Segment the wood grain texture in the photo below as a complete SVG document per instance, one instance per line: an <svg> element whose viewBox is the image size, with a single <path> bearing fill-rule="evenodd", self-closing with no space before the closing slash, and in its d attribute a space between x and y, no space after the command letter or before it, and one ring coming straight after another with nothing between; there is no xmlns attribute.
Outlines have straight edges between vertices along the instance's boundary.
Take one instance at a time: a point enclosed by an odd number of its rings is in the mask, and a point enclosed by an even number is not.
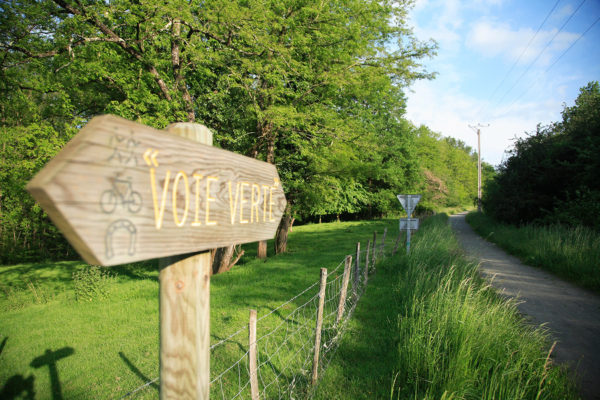
<svg viewBox="0 0 600 400"><path fill-rule="evenodd" d="M370 251L371 245L371 241L369 240L367 244L366 254L365 259L365 277L367 277L369 272ZM366 284L366 281L365 282Z"/></svg>
<svg viewBox="0 0 600 400"><path fill-rule="evenodd" d="M161 258L159 263L160 319L160 399L208 399L210 391L210 292L211 256L209 251L198 254ZM204 125L181 123L168 126L170 132L207 145L212 145L212 134Z"/></svg>
<svg viewBox="0 0 600 400"><path fill-rule="evenodd" d="M372 260L371 265L372 263L372 268L373 272L375 272L377 256L377 244L376 246L377 240L377 233L375 230L373 233L372 252Z"/></svg>
<svg viewBox="0 0 600 400"><path fill-rule="evenodd" d="M258 374L257 363L257 345L256 341L257 337L257 310L250 310L249 321L249 373L250 377L251 397L252 400L259 400Z"/></svg>
<svg viewBox="0 0 600 400"><path fill-rule="evenodd" d="M325 292L327 283L327 268L321 268L320 282L319 299L317 315L315 334L315 340L313 360L311 380L311 384L315 385L318 379L318 374L320 351L321 340L321 336L323 317L323 312L325 296Z"/></svg>
<svg viewBox="0 0 600 400"><path fill-rule="evenodd" d="M114 116L107 115L94 118L27 185L27 189L43 208L69 241L87 262L106 266L203 250L230 245L269 239L273 237L286 206L285 196L275 167L271 164L191 141L187 132L180 137Z"/></svg>
<svg viewBox="0 0 600 400"><path fill-rule="evenodd" d="M211 263L210 251L188 257L172 257L161 259L160 285L160 399L209 399L210 343L210 273Z"/></svg>
<svg viewBox="0 0 600 400"><path fill-rule="evenodd" d="M360 276L359 277L360 265L360 242L357 242L356 256L354 266L354 285L353 290L355 294L357 293L359 284Z"/></svg>
<svg viewBox="0 0 600 400"><path fill-rule="evenodd" d="M385 246L385 242L387 234L387 228L388 227L384 228L384 232L382 238L380 248L380 257L384 257Z"/></svg>
<svg viewBox="0 0 600 400"><path fill-rule="evenodd" d="M336 322L336 326L339 324L343 316L345 310L345 306L347 295L347 290L349 282L350 274L351 270L352 258L351 256L347 256L345 260L345 265L343 275L339 302L337 311Z"/></svg>

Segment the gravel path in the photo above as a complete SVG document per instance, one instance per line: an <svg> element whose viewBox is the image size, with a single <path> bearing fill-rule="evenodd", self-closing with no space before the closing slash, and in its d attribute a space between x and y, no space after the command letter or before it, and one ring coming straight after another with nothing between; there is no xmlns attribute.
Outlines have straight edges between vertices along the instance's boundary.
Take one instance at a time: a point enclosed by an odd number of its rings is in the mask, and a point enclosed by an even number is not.
<svg viewBox="0 0 600 400"><path fill-rule="evenodd" d="M540 269L525 265L516 258L506 253L494 244L487 242L477 235L465 221L465 213L450 216L451 225L464 249L469 256L480 262L480 269L484 277L492 280L492 285L505 295L511 297L518 297L520 301L519 310L528 320L537 325L544 323L550 330L557 343L553 356L557 362L568 364L572 371L576 372L584 399L600 399L600 296L566 282Z"/></svg>

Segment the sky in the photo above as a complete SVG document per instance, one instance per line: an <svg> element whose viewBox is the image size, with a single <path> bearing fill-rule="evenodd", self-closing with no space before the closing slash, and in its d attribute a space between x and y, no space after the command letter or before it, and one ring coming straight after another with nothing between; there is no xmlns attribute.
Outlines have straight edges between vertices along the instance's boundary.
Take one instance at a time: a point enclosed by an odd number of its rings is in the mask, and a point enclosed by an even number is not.
<svg viewBox="0 0 600 400"><path fill-rule="evenodd" d="M572 106L581 88L591 81L600 81L600 0L417 0L410 14L410 21L416 37L422 41L433 39L438 43L437 55L421 62L426 69L437 74L435 79L415 82L407 93L407 118L417 126L423 124L438 133L459 139L477 150L477 134L468 126L485 125L481 129L481 159L493 165L499 165L506 157L505 151L511 148L515 137L523 137L535 131L538 124L544 125L561 120L561 112L565 106Z"/></svg>

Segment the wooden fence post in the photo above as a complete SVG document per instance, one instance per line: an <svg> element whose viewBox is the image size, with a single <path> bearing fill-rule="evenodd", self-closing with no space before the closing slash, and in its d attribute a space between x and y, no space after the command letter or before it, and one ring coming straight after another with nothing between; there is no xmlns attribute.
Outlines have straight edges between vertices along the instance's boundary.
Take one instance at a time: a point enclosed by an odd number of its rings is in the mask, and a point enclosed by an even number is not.
<svg viewBox="0 0 600 400"><path fill-rule="evenodd" d="M376 263L377 251L376 243L377 233L375 230L373 234L372 254L372 268L375 272Z"/></svg>
<svg viewBox="0 0 600 400"><path fill-rule="evenodd" d="M160 399L209 399L210 332L210 283L211 261L210 250L199 254L168 257L159 260L160 333ZM201 124L179 123L168 126L168 132L208 145L212 145L212 132Z"/></svg>
<svg viewBox="0 0 600 400"><path fill-rule="evenodd" d="M249 368L250 376L251 398L253 400L259 400L258 376L257 375L257 345L256 341L257 325L257 310L250 310L249 321Z"/></svg>
<svg viewBox="0 0 600 400"><path fill-rule="evenodd" d="M316 325L315 340L314 353L312 373L311 384L314 385L318 378L319 357L320 353L321 337L322 324L325 295L326 284L327 278L327 268L321 268L320 283L319 300Z"/></svg>
<svg viewBox="0 0 600 400"><path fill-rule="evenodd" d="M342 319L345 308L345 304L347 296L347 291L350 275L351 266L352 262L352 258L349 254L345 260L345 266L343 274L341 291L340 296L336 321L336 327Z"/></svg>
<svg viewBox="0 0 600 400"><path fill-rule="evenodd" d="M387 234L387 228L388 227L384 228L384 231L381 243L380 250L380 257L385 257L385 241Z"/></svg>
<svg viewBox="0 0 600 400"><path fill-rule="evenodd" d="M397 251L399 244L401 236L401 232L399 230L398 236L395 242L394 248L392 253L392 257L394 256Z"/></svg>
<svg viewBox="0 0 600 400"><path fill-rule="evenodd" d="M367 245L365 261L365 276L368 276L369 268L370 255L371 241L369 240Z"/></svg>
<svg viewBox="0 0 600 400"><path fill-rule="evenodd" d="M354 293L356 294L357 293L360 279L360 242L357 242L357 246L355 262L354 269L354 284L353 282L354 289Z"/></svg>

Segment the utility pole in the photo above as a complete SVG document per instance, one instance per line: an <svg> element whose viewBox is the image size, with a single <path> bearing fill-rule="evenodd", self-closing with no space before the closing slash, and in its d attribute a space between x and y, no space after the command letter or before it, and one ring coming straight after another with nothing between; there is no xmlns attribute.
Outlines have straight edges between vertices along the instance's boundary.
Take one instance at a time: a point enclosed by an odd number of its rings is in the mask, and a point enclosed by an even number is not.
<svg viewBox="0 0 600 400"><path fill-rule="evenodd" d="M482 187L481 170L481 157L480 134L480 128L489 127L489 124L483 125L479 123L475 126L471 125L468 126L477 133L478 142L477 146L478 146L477 154L478 152L478 206L478 212L481 212Z"/></svg>

